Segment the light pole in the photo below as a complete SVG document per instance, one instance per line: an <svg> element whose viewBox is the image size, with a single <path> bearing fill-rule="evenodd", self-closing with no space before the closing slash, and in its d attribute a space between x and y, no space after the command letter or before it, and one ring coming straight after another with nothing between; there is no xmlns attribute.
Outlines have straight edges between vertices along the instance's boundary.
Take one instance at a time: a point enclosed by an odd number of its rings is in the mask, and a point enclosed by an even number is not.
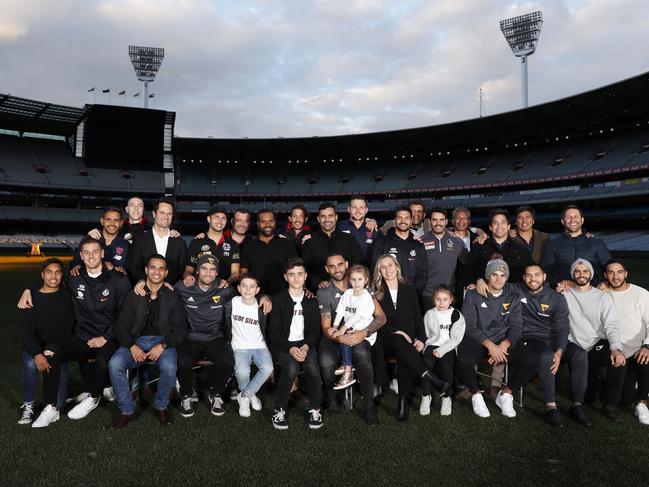
<svg viewBox="0 0 649 487"><path fill-rule="evenodd" d="M527 58L535 52L536 47L540 34L543 21L541 10L531 13L500 21L500 28L515 56L521 58L521 76L522 106L527 108L528 104Z"/></svg>
<svg viewBox="0 0 649 487"><path fill-rule="evenodd" d="M153 82L161 64L164 58L164 48L147 47L139 46L129 46L129 56L132 62L138 80L142 81L144 86L144 91L143 102L144 108L148 108L148 83Z"/></svg>

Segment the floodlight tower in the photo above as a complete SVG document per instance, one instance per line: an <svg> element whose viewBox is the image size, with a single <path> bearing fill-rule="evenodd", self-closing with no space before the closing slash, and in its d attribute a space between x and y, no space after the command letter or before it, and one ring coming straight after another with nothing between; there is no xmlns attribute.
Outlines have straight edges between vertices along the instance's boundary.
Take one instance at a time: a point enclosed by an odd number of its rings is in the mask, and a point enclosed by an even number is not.
<svg viewBox="0 0 649 487"><path fill-rule="evenodd" d="M521 76L522 104L523 108L528 106L527 57L534 53L540 34L543 21L541 10L531 13L511 18L500 21L500 28L515 56L521 58Z"/></svg>
<svg viewBox="0 0 649 487"><path fill-rule="evenodd" d="M144 93L143 100L144 108L148 108L148 83L153 82L161 64L164 58L164 48L136 46L129 46L129 56L132 62L138 80L143 81Z"/></svg>

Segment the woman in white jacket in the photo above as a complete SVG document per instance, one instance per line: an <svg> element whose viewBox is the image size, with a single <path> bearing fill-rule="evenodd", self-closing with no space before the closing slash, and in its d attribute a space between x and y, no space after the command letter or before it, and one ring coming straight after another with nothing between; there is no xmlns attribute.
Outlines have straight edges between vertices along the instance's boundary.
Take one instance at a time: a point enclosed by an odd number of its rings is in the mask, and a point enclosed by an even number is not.
<svg viewBox="0 0 649 487"><path fill-rule="evenodd" d="M427 338L423 355L423 360L427 369L433 371L441 380L453 384L453 373L456 356L456 348L463 339L466 325L464 318L460 312L452 307L454 295L450 288L442 285L435 289L433 296L434 307L425 313L424 320L425 333ZM442 402L440 412L442 416L450 415L452 411L452 398L450 393L442 395ZM420 415L429 415L432 399L431 395L422 396L420 408Z"/></svg>

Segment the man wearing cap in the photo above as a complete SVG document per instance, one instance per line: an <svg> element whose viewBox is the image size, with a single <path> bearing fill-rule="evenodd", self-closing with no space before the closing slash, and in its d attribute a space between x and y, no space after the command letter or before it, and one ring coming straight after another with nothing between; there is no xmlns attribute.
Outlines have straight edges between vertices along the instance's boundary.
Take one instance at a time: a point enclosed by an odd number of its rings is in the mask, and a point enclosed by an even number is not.
<svg viewBox="0 0 649 487"><path fill-rule="evenodd" d="M628 271L625 263L620 260L613 259L606 265L605 274L613 301L614 301L620 325L620 338L623 352L627 360L627 367L625 383L625 391L629 391L633 396L627 400L630 402L637 399L635 414L641 424L649 425L649 411L647 404L649 393L649 291L643 288L628 282ZM634 390L637 381L637 391Z"/></svg>
<svg viewBox="0 0 649 487"><path fill-rule="evenodd" d="M178 369L177 374L180 385L181 413L182 417L191 417L194 413L194 407L191 399L194 362L205 357L213 363L207 383L209 390L208 398L213 416L222 416L225 412L223 400L221 396L225 389L227 381L234 371L234 356L230 344L226 341L224 329L225 319L225 305L235 294L234 286L220 286L222 280L218 276L219 261L215 256L206 253L199 257L196 264L196 277L190 287L183 281L176 283L176 289L184 302L189 330L187 338L178 349Z"/></svg>
<svg viewBox="0 0 649 487"><path fill-rule="evenodd" d="M225 236L225 228L227 224L228 216L224 209L216 206L210 208L207 215L208 229L207 234L192 240L189 246L183 274L183 280L188 287L193 286L196 267L198 260L202 255L209 254L217 258L219 262L219 278L231 283L237 281L240 273L240 256L239 245L229 236Z"/></svg>
<svg viewBox="0 0 649 487"><path fill-rule="evenodd" d="M473 412L480 417L489 417L490 413L479 390L475 367L482 358L487 357L491 365L508 362L509 348L516 344L521 335L522 323L520 296L516 289L505 285L509 277L509 268L506 262L501 259L494 259L487 263L484 275L487 282L487 297L480 296L475 289L467 291L462 310L466 323L466 329L464 338L458 347L458 367L464 383L472 395ZM516 413L513 407L513 398L511 393L501 393L497 396L496 403L506 417L514 417Z"/></svg>
<svg viewBox="0 0 649 487"><path fill-rule="evenodd" d="M563 357L570 365L573 406L570 411L571 416L584 426L591 426L591 422L585 413L582 406L587 387L592 386L599 380L600 369L606 367L606 388L603 399L603 414L612 421L619 421L616 407L621 396L626 370L626 360L622 350L619 325L613 299L610 294L601 291L590 284L594 274L593 265L587 259L576 259L571 266L570 271L575 286L567 288L564 292L568 305L570 324L569 340Z"/></svg>

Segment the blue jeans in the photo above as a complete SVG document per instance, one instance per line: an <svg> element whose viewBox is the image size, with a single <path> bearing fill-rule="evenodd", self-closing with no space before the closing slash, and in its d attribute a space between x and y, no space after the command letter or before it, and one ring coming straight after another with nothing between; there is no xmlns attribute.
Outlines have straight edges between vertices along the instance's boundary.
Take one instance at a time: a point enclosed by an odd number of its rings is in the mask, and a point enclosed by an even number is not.
<svg viewBox="0 0 649 487"><path fill-rule="evenodd" d="M250 397L256 394L273 372L273 364L271 355L268 349L264 348L256 349L239 349L233 350L235 359L235 374L239 388L244 396ZM258 370L252 379L250 379L251 367L251 362L257 366Z"/></svg>
<svg viewBox="0 0 649 487"><path fill-rule="evenodd" d="M339 347L342 359L342 362L344 366L352 366L352 350L350 346L343 344L339 344Z"/></svg>
<svg viewBox="0 0 649 487"><path fill-rule="evenodd" d="M22 377L22 395L23 403L33 403L35 399L39 372L36 366L34 359L30 354L23 350L22 355L23 362ZM65 403L67 394L68 380L68 363L61 363L61 371L57 399L57 408L61 409Z"/></svg>
<svg viewBox="0 0 649 487"><path fill-rule="evenodd" d="M111 382L113 386L119 408L122 414L129 415L135 413L135 406L129 385L127 373L129 369L137 368L143 364L134 360L129 349L121 346L111 358L108 365ZM177 357L176 348L167 348L160 356L155 363L158 367L160 377L154 401L154 407L158 410L165 410L168 405L171 392L176 382ZM162 342L162 336L141 336L136 339L135 343L146 353L156 345Z"/></svg>

